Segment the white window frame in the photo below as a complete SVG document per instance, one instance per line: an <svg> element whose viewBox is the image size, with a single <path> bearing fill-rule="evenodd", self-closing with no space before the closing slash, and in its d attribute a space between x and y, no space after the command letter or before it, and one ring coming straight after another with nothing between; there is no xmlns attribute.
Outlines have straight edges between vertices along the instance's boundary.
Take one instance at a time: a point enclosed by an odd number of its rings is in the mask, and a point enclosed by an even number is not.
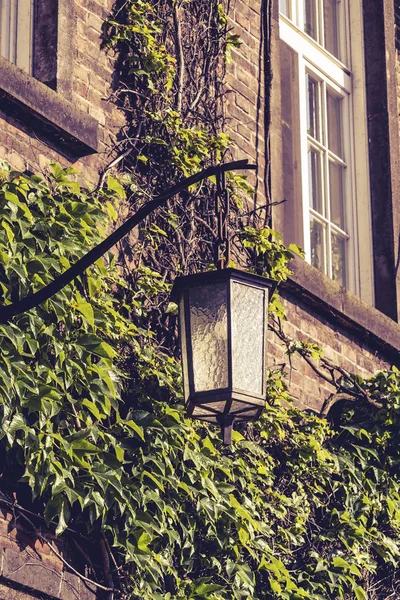
<svg viewBox="0 0 400 600"><path fill-rule="evenodd" d="M0 0L0 55L8 60L29 74L32 74L33 60L33 29L34 7L34 0Z"/></svg>
<svg viewBox="0 0 400 600"><path fill-rule="evenodd" d="M299 113L301 148L300 153L302 184L303 242L306 260L311 263L310 220L310 206L308 161L307 106L306 73L308 72L343 99L343 152L346 165L345 188L344 186L346 230L349 235L346 266L346 288L372 305L374 301L373 282L372 235L369 178L368 141L362 19L362 8L360 0L341 0L337 5L339 10L338 17L342 34L339 40L339 52L345 62L340 61L326 50L315 40L304 32L304 0L288 0L290 14L293 20L280 14L280 38L298 55L299 81ZM326 252L330 251L330 240Z"/></svg>

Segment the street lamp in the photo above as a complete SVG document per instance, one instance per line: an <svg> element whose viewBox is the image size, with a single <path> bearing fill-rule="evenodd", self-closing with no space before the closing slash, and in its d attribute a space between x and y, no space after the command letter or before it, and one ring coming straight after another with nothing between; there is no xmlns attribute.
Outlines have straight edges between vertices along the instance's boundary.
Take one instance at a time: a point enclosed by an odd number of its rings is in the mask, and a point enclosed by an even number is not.
<svg viewBox="0 0 400 600"><path fill-rule="evenodd" d="M223 433L224 444L229 445L231 441L233 424L237 422L250 421L259 417L265 406L266 392L267 313L269 296L275 284L271 280L232 268L228 268L177 278L173 290L173 298L178 304L181 348L182 354L185 403L188 416L211 423L219 424Z"/></svg>
<svg viewBox="0 0 400 600"><path fill-rule="evenodd" d="M216 212L218 230L215 262L218 270L177 278L174 287L174 295L178 303L186 406L188 416L220 425L225 444L231 444L233 422L253 420L260 415L265 405L266 395L266 378L267 318L268 300L275 287L274 281L230 267L228 222L229 210L229 198L225 183L225 173L231 170L254 169L255 165L249 165L247 160L243 160L209 167L201 172L180 181L144 205L115 231L47 286L15 303L0 307L0 323L5 323L18 314L24 313L46 301L83 272L119 241L146 217L182 190L208 177L215 176L217 183Z"/></svg>

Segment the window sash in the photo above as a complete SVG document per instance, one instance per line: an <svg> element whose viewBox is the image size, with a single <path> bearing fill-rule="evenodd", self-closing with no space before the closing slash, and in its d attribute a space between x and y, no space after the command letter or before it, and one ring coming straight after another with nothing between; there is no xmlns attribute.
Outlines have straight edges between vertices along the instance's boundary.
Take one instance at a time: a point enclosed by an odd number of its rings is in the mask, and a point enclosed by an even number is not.
<svg viewBox="0 0 400 600"><path fill-rule="evenodd" d="M352 154L344 132L352 129L350 114L349 94L333 81L320 71L303 56L298 54L299 70L300 96L299 109L302 116L308 111L308 98L307 90L308 76L318 83L318 92L319 140L310 135L307 129L307 118L300 118L301 157L302 169L303 207L303 235L306 260L315 265L315 249L313 245L313 233L310 223L310 218L314 223L314 230L320 228L320 250L323 254L323 260L320 259L318 267L329 277L333 279L338 276L333 249L333 237L344 240L343 275L338 282L355 291L358 283L355 278L356 269L351 267L355 253L354 249L355 239L353 232L353 223L354 219L352 202L344 200L352 198L351 181L351 162L348 158ZM339 133L342 156L338 156L329 148L328 131L327 98L328 92L341 100L341 129ZM334 202L330 180L330 163L338 166L341 170L342 179L343 207L342 224L335 223L331 214ZM318 153L320 168L320 197L318 211L312 204L312 184L308 161L308 154L311 148Z"/></svg>
<svg viewBox="0 0 400 600"><path fill-rule="evenodd" d="M345 63L349 63L348 38L346 29L345 0L280 0L279 7L281 15L291 21L297 28L321 47L332 56ZM334 26L336 33L333 45L328 41L327 12L326 8L331 4Z"/></svg>
<svg viewBox="0 0 400 600"><path fill-rule="evenodd" d="M308 262L312 262L310 218L312 217L324 227L324 242L326 249L326 263L322 270L331 277L335 275L334 271L338 266L332 254L333 247L339 239L347 254L346 287L367 301L373 303L372 253L369 178L364 66L362 28L362 11L361 2L352 1L348 7L348 28L344 23L344 0L340 1L340 21L342 29L340 34L341 56L354 68L354 72L343 62L331 54L318 42L304 32L304 0L281 0L280 7L287 9L280 17L280 38L297 54L298 68L300 140L300 162L302 186L303 245ZM317 140L307 132L308 114L306 72L319 81L332 96L341 99L343 139L339 157L322 139ZM308 154L310 144L324 154L323 187L325 204L330 195L328 182L330 161L342 168L343 194L345 201L344 223L338 224L332 221L327 213L322 214L311 206ZM321 127L329 128L324 115L320 115ZM351 40L348 34L350 27L352 32ZM332 242L332 235L337 236ZM323 0L319 0L321 7Z"/></svg>

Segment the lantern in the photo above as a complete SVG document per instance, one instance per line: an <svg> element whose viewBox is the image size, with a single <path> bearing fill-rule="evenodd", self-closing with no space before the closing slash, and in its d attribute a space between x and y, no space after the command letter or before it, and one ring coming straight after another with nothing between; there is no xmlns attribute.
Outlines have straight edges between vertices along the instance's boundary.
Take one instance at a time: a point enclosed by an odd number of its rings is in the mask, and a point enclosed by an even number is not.
<svg viewBox="0 0 400 600"><path fill-rule="evenodd" d="M230 444L233 422L255 420L265 408L266 392L266 376L267 320L268 300L276 283L263 277L234 269L228 268L178 278L174 284L173 298L178 304L186 408L188 416L219 425L223 432L224 444Z"/></svg>

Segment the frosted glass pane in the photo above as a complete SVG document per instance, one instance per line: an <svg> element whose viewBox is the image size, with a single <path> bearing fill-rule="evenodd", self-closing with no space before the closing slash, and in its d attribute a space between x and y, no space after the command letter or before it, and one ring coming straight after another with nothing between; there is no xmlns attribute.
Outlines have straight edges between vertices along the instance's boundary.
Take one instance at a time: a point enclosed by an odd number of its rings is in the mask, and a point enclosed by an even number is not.
<svg viewBox="0 0 400 600"><path fill-rule="evenodd" d="M193 416L197 416L201 415L204 416L209 415L213 413L224 413L226 406L226 400L213 402L196 406L193 411Z"/></svg>
<svg viewBox="0 0 400 600"><path fill-rule="evenodd" d="M233 388L244 390L250 393L263 394L264 360L264 348L265 314L264 297L265 291L251 286L236 282L232 282L231 294L232 316L232 366Z"/></svg>
<svg viewBox="0 0 400 600"><path fill-rule="evenodd" d="M179 308L180 326L181 352L182 351L183 374L183 378L185 399L188 399L189 395L189 382L187 356L187 351L186 328L185 320L184 303L184 297L182 296L180 300Z"/></svg>
<svg viewBox="0 0 400 600"><path fill-rule="evenodd" d="M190 321L192 344L194 381L195 392L224 388L228 386L227 324L227 284L221 283L192 288L189 293L190 299Z"/></svg>
<svg viewBox="0 0 400 600"><path fill-rule="evenodd" d="M244 402L238 401L232 401L230 412L246 411L242 414L248 414L250 411L253 415L254 410L256 412L265 406L265 401L260 401L258 398L253 401L257 404L255 405L249 406L249 401ZM251 403L251 399L250 400Z"/></svg>
<svg viewBox="0 0 400 600"><path fill-rule="evenodd" d="M244 413L238 414L236 417L237 420L250 420L256 418L260 412L261 408L256 408L258 409L253 409L249 410Z"/></svg>

